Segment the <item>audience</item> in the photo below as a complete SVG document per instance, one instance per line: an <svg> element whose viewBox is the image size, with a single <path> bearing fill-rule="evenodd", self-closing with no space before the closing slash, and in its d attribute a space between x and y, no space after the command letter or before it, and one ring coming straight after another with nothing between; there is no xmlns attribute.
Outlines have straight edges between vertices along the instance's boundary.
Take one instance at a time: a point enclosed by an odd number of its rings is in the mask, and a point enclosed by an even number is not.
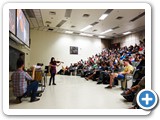
<svg viewBox="0 0 160 120"><path fill-rule="evenodd" d="M140 85L141 85L140 79L141 81L145 80L141 78L145 76L145 46L144 42L141 41L139 45L135 44L135 46L132 45L128 47L119 48L115 49L109 49L107 48L103 49L101 53L94 55L93 55L86 60L82 60L82 59L76 63L70 63L72 64L68 67L64 68L59 71L61 71L63 75L77 75L83 77L87 80L90 80L97 81L97 84L108 84L110 85L104 88L109 88L111 89L115 84L115 80L120 79L125 79L125 75L130 74L133 72L135 66L136 70L136 71L133 77L134 78L134 82L132 86L131 90L126 91L122 94L128 94L133 90L138 88L138 90Z"/></svg>

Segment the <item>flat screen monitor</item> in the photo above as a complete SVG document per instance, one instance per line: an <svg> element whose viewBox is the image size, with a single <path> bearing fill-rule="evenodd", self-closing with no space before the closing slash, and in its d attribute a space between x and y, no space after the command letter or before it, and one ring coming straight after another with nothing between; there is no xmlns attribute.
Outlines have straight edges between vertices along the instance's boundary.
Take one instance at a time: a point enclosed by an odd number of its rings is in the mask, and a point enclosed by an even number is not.
<svg viewBox="0 0 160 120"><path fill-rule="evenodd" d="M29 41L30 43L29 38L29 23L26 17L21 9L17 9L17 32L16 30L17 34L16 36L24 43L29 47L30 44Z"/></svg>
<svg viewBox="0 0 160 120"><path fill-rule="evenodd" d="M16 10L14 9L9 9L9 31L15 35L16 25Z"/></svg>

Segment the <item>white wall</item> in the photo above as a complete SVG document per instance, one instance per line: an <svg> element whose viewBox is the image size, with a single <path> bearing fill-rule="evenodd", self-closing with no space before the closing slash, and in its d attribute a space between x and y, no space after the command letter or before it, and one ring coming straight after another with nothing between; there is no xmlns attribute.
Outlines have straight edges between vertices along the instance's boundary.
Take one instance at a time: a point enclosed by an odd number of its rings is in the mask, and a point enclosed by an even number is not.
<svg viewBox="0 0 160 120"><path fill-rule="evenodd" d="M44 65L48 65L52 56L57 60L63 61L65 66L66 65L69 66L70 64L78 61L82 59L86 60L88 57L96 54L101 52L101 40L97 38L90 37L86 37L75 35L65 34L50 32L41 31L31 30L31 48L30 65L35 64L38 62L44 63ZM78 51L79 52L78 55L71 55L70 52L70 46L76 46L79 48ZM59 70L61 68L60 66Z"/></svg>
<svg viewBox="0 0 160 120"><path fill-rule="evenodd" d="M111 44L118 43L120 43L120 47L124 47L125 46L129 47L131 45L135 46L133 45L137 44L137 46L140 42L141 39L142 41L145 37L145 33L146 32L142 31L141 32L130 34L123 37L117 38L112 41Z"/></svg>

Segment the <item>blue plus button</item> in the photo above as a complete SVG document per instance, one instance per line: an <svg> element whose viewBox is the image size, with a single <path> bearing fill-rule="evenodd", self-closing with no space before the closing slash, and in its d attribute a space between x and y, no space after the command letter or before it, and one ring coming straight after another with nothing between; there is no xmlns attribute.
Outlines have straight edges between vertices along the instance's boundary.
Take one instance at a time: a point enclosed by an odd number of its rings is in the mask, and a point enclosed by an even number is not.
<svg viewBox="0 0 160 120"><path fill-rule="evenodd" d="M142 90L138 93L137 98L137 102L139 106L143 109L148 110L152 109L154 106L155 108L155 106L157 103L157 94L152 90L144 90L146 89Z"/></svg>
<svg viewBox="0 0 160 120"><path fill-rule="evenodd" d="M142 106L149 107L153 105L155 101L155 97L153 93L149 91L145 91L141 93L139 97L139 102L140 102Z"/></svg>

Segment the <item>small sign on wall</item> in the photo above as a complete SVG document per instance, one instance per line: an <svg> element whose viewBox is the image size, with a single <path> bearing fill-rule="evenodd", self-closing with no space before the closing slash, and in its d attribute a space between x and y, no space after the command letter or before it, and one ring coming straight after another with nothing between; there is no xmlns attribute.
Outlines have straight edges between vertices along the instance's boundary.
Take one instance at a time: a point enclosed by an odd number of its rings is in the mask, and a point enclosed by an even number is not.
<svg viewBox="0 0 160 120"><path fill-rule="evenodd" d="M72 46L70 46L70 54L78 54L78 47Z"/></svg>

